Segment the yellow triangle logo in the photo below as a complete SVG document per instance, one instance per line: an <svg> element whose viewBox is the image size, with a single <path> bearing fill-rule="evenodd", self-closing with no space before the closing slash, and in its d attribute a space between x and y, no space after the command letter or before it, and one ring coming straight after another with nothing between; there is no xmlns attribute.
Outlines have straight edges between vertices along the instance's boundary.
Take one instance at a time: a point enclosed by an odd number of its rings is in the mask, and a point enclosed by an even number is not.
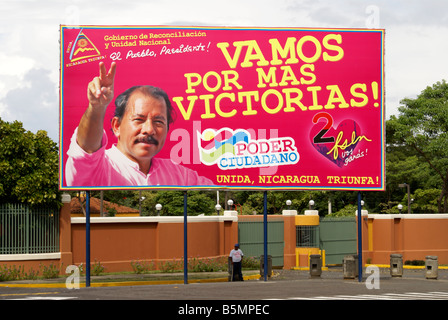
<svg viewBox="0 0 448 320"><path fill-rule="evenodd" d="M70 61L76 61L82 59L98 56L101 55L99 51L93 43L83 32L83 30L81 30L76 38L74 46L72 48L70 55Z"/></svg>

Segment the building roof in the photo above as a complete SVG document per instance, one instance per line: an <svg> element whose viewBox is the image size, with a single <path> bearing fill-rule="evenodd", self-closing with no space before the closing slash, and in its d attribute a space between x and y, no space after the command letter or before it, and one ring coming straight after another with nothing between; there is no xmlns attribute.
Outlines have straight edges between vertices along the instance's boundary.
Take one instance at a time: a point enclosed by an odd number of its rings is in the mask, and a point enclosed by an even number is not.
<svg viewBox="0 0 448 320"><path fill-rule="evenodd" d="M103 200L103 212L108 212L108 209L114 208L117 214L128 214L130 213L135 214L139 214L139 210L124 206L120 205L107 201ZM85 197L78 198L80 197L72 197L71 202L71 214L84 214L81 205L81 201L83 206L85 206ZM90 200L90 214L99 214L101 209L101 200L97 198L91 197Z"/></svg>

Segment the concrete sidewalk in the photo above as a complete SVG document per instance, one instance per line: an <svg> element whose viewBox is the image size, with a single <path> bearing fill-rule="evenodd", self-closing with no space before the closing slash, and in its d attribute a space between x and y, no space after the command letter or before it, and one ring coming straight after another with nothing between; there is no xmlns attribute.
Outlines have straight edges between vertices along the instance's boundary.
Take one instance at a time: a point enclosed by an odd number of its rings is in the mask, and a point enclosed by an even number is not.
<svg viewBox="0 0 448 320"><path fill-rule="evenodd" d="M106 274L90 277L90 287L96 287L123 286L152 285L181 284L185 282L184 273L150 273L146 274ZM42 288L66 288L67 277L57 277L59 278L28 280L20 280L0 282L0 287L19 287ZM229 282L229 276L227 272L203 272L197 273L190 272L187 277L188 283ZM260 275L257 270L243 271L244 280L260 280ZM81 276L79 280L81 288L86 286L86 276Z"/></svg>
<svg viewBox="0 0 448 320"><path fill-rule="evenodd" d="M151 273L149 274L107 274L90 277L90 287L97 287L128 286L152 285L185 284L184 273ZM60 277L52 279L22 280L0 282L0 288L5 287L54 288L66 288L66 283L67 277ZM283 281L306 280L311 278L310 271L306 269L294 270L274 269L271 276L267 281ZM202 283L229 282L229 274L226 272L206 272L196 273L190 272L187 277L188 283ZM404 266L402 279L425 279L425 268ZM323 280L328 279L339 279L344 280L344 276L342 267L330 267L323 270L319 278ZM264 277L261 277L258 270L251 270L247 271L243 271L244 281L264 281ZM380 275L381 279L391 279L389 266L379 266ZM448 267L438 267L438 280L443 280L448 281ZM81 276L79 280L81 288L86 286L86 276ZM369 276L363 268L363 281ZM352 280L358 281L357 277Z"/></svg>

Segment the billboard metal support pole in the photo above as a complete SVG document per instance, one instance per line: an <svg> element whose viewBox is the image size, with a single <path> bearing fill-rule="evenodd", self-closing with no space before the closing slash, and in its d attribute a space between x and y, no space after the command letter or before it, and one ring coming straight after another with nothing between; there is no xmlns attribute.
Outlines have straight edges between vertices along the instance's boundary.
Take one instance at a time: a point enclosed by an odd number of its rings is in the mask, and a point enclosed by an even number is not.
<svg viewBox="0 0 448 320"><path fill-rule="evenodd" d="M187 191L184 191L184 284L188 284L188 263L187 236Z"/></svg>
<svg viewBox="0 0 448 320"><path fill-rule="evenodd" d="M90 191L86 191L86 287L90 287Z"/></svg>
<svg viewBox="0 0 448 320"><path fill-rule="evenodd" d="M357 213L358 225L358 281L361 282L362 280L362 216L361 209L362 211L361 198L361 193L362 192L358 191L358 209Z"/></svg>
<svg viewBox="0 0 448 320"><path fill-rule="evenodd" d="M264 224L263 222L264 230L264 281L267 281L268 257L267 235L267 191L264 191Z"/></svg>

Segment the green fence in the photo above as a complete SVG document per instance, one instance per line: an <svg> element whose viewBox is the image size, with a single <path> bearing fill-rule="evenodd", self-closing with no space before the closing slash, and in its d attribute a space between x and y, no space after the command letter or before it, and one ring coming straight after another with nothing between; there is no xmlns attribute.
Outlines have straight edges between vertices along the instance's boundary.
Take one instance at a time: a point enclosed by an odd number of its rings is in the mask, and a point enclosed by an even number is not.
<svg viewBox="0 0 448 320"><path fill-rule="evenodd" d="M325 250L326 260L326 264L330 265L335 264L342 264L344 256L347 255L356 254L357 250L357 240L356 217L326 217L320 220L319 233L320 249Z"/></svg>
<svg viewBox="0 0 448 320"><path fill-rule="evenodd" d="M59 210L56 208L50 208L46 207L40 208L30 208L29 206L21 204L0 204L0 254L25 254L46 253L59 252Z"/></svg>
<svg viewBox="0 0 448 320"><path fill-rule="evenodd" d="M356 217L322 217L318 226L296 226L296 247L317 247L325 251L326 261L326 265L342 264L345 255L357 254L357 240ZM264 249L263 224L263 217L250 217L239 216L238 226L239 244L246 257L253 256L258 257L263 255ZM284 224L282 218L269 217L268 222L268 255L272 255L272 265L276 267L281 267L284 263Z"/></svg>
<svg viewBox="0 0 448 320"><path fill-rule="evenodd" d="M259 257L264 254L264 232L263 217L261 216L256 219L253 217L241 217L240 215L238 223L238 231L240 247L246 257ZM280 267L284 265L284 223L282 219L276 219L269 216L267 230L267 235L268 255L272 256L272 267Z"/></svg>

